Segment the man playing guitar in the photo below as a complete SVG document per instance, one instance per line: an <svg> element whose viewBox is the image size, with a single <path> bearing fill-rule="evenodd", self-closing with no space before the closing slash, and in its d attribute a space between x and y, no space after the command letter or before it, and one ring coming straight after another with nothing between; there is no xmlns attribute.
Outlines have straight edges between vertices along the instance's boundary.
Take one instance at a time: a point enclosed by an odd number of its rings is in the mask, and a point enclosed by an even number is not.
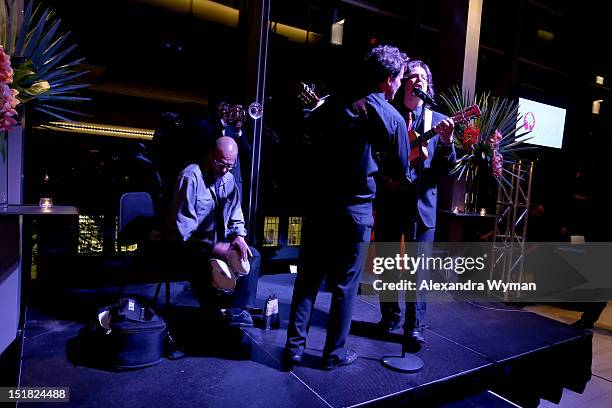
<svg viewBox="0 0 612 408"><path fill-rule="evenodd" d="M408 125L410 174L403 174L393 158L383 154L378 155L380 170L377 184L375 238L377 242L394 242L399 244L401 240L425 243L423 251L431 250L435 232L437 197L437 185L440 178L446 176L456 159L456 155L452 141L455 123L462 123L480 115L480 108L474 104L449 118L437 112L430 110L430 105L435 104L431 72L424 62L416 60L408 63L402 87L398 92L401 102L398 109L403 115ZM417 294L417 302L407 302L407 310L404 331L407 340L423 343L423 323L426 305L422 294ZM383 332L399 329L401 325L401 314L397 299L397 292L380 294L382 318L378 325ZM304 106L304 114L307 116L325 103L326 97L318 97L314 91L314 87L301 83L302 87L299 97ZM420 271L419 281L426 278L427 274ZM385 279L394 280L399 278L390 274Z"/></svg>
<svg viewBox="0 0 612 408"><path fill-rule="evenodd" d="M403 90L399 90L401 104L398 108L404 117L408 126L411 150L410 158L410 174L405 177L393 171L390 165L388 173L382 168L376 203L375 239L379 242L391 242L399 244L403 235L405 242L425 243L422 248L426 255L430 251L435 232L437 197L437 186L439 179L447 174L456 157L452 141L454 124L452 119L430 109L434 96L431 72L426 64L421 61L409 61L404 79ZM426 305L423 293L417 293L415 302L407 296L404 332L407 342L424 343L423 329ZM401 328L401 312L397 299L397 291L389 291L380 295L381 320L378 326L384 333ZM382 278L392 281L401 278L387 271ZM427 271L419 270L417 274L418 282L427 278Z"/></svg>

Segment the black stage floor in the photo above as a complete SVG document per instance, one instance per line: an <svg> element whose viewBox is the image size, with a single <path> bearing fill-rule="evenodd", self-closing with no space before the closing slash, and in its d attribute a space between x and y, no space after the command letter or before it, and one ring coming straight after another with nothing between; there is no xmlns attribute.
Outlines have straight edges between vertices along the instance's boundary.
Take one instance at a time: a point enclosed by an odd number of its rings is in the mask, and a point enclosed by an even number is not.
<svg viewBox="0 0 612 408"><path fill-rule="evenodd" d="M165 315L188 356L179 360L165 360L153 367L128 372L114 372L71 364L66 355L66 344L100 308L117 300L117 288L108 288L64 291L61 296L45 296L39 287L28 311L20 386L70 386L70 405L82 407L174 407L281 407L428 406L466 407L485 406L513 406L495 395L500 395L523 406L537 406L541 397L558 402L564 387L580 393L590 378L592 334L528 312L496 303L435 302L428 305L428 327L425 333L427 342L417 354L426 362L423 370L415 374L405 374L387 370L379 362L383 355L400 355L400 333L378 337L372 327L380 318L375 296L361 296L355 306L349 346L358 352L359 358L353 365L329 372L318 368L323 345L330 295L321 291L318 299L303 365L288 373L280 370L280 355L284 342L294 275L271 275L260 278L258 294L259 307L270 293L276 294L280 301L281 329L265 331L259 328L212 330L204 326L194 300L184 283L173 284L173 306ZM154 285L128 286L123 295L152 297ZM56 292L47 288L45 293Z"/></svg>

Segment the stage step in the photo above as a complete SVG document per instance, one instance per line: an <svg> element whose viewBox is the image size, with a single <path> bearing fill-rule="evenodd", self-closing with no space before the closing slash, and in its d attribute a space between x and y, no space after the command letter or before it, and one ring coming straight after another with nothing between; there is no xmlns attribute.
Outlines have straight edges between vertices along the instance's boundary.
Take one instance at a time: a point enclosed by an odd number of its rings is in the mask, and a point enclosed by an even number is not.
<svg viewBox="0 0 612 408"><path fill-rule="evenodd" d="M483 407L492 408L520 408L520 406L489 390L483 392L459 401L457 401L443 405L439 408L479 408Z"/></svg>

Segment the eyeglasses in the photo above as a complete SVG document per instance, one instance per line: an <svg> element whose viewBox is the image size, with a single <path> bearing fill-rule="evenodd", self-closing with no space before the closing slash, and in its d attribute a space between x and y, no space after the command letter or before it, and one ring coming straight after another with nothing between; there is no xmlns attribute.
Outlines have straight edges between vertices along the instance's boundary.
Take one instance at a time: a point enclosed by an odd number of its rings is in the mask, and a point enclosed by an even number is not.
<svg viewBox="0 0 612 408"><path fill-rule="evenodd" d="M219 161L215 159L214 158L214 163L219 166L229 171L231 171L235 166L235 164L227 164Z"/></svg>

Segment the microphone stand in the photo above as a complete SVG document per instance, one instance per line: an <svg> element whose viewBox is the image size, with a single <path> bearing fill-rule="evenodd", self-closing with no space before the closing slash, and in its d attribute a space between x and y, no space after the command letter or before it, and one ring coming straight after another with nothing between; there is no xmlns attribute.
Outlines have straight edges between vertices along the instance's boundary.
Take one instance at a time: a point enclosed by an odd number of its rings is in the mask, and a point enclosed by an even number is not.
<svg viewBox="0 0 612 408"><path fill-rule="evenodd" d="M404 373L415 373L419 371L424 367L424 361L413 353L407 352L407 344L403 342L402 345L402 352L401 356L385 356L380 360L383 366L392 370ZM418 88L414 88L413 93L427 103L432 104L428 101L434 101L426 94ZM405 333L403 340L406 341L408 336ZM420 166L424 163L421 161ZM420 173L419 175L419 181L420 179ZM422 167L421 168L421 172L422 174Z"/></svg>

